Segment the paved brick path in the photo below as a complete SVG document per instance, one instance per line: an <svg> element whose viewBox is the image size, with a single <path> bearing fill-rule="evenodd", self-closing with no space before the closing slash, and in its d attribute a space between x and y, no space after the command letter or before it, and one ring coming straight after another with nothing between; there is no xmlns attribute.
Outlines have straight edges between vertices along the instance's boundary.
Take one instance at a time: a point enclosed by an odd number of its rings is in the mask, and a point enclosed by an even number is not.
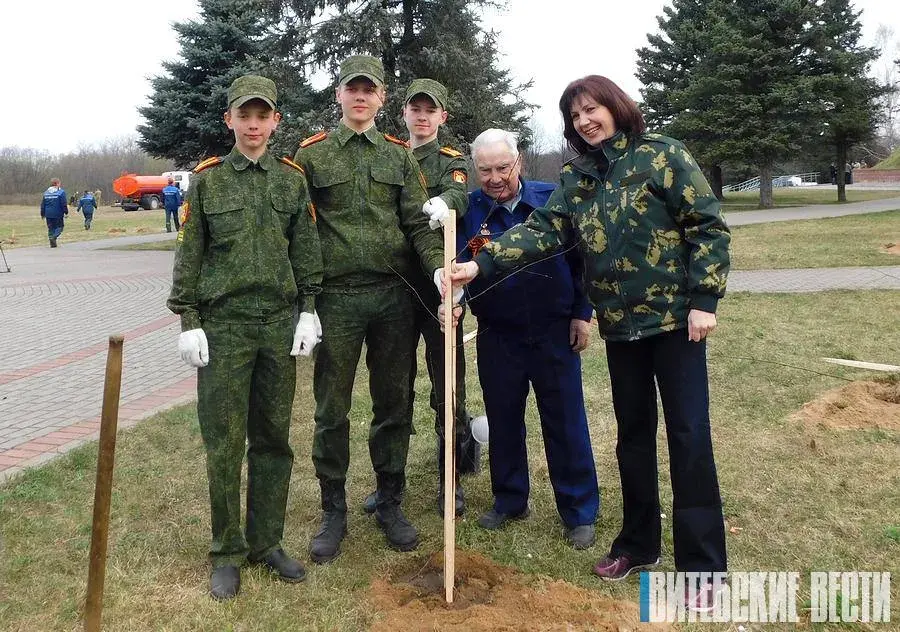
<svg viewBox="0 0 900 632"><path fill-rule="evenodd" d="M108 335L120 333L125 336L123 374L119 423L124 428L157 412L195 398L196 373L177 359L176 345L179 328L176 318L164 307L171 283L172 252L107 250L110 240L66 244L65 235L58 250L45 247L10 249L5 251L12 273L0 273L0 482L27 466L38 464L98 436ZM881 268L857 268L731 272L729 291L783 292L814 291L837 288L900 288L900 266ZM844 214L868 212L857 204L838 207L732 213L728 218L731 225L818 216L819 211ZM174 238L166 234L116 238L116 245ZM866 202L869 211L900 207L900 198L889 201Z"/></svg>
<svg viewBox="0 0 900 632"><path fill-rule="evenodd" d="M98 250L109 243L91 242L64 244L59 249L27 248L6 250L12 273L0 274L0 443L0 481L24 467L40 463L98 435L108 335L119 332L125 336L123 375L119 419L120 427L127 427L150 415L195 397L196 373L176 359L175 346L179 329L177 319L164 307L171 281L171 252Z"/></svg>

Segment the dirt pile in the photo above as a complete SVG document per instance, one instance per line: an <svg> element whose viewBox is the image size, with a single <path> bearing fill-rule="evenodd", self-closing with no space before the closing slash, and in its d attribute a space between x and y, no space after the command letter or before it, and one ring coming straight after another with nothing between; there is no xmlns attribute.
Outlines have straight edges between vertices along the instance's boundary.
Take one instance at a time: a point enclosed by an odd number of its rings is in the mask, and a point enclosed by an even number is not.
<svg viewBox="0 0 900 632"><path fill-rule="evenodd" d="M817 399L807 403L792 417L809 427L822 426L833 429L875 429L900 431L900 381L895 380L882 382L868 381L858 381L825 392Z"/></svg>
<svg viewBox="0 0 900 632"><path fill-rule="evenodd" d="M892 243L886 243L881 250L882 253L893 255L900 255L900 244Z"/></svg>
<svg viewBox="0 0 900 632"><path fill-rule="evenodd" d="M443 554L439 552L424 560L420 560L415 568L406 567L387 579L375 579L370 589L370 599L377 614L371 630L375 632L415 632L452 631L466 632L561 631L570 632L583 630L617 632L645 629L647 624L640 624L637 602L617 601L559 580L524 575L510 568L499 566L482 556L472 552L458 551L456 558L456 588L452 605L445 602L443 584ZM666 629L660 625L650 629Z"/></svg>

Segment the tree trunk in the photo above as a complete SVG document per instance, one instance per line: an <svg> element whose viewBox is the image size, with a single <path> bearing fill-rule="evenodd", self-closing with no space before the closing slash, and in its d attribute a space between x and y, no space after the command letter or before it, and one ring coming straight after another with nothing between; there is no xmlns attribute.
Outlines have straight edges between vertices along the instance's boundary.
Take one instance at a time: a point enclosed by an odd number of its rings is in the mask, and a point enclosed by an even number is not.
<svg viewBox="0 0 900 632"><path fill-rule="evenodd" d="M839 139L836 144L837 167L838 171L837 178L837 182L838 202L846 202L846 182L847 158L847 144Z"/></svg>
<svg viewBox="0 0 900 632"><path fill-rule="evenodd" d="M716 164L711 167L710 174L710 185L714 194L719 201L723 201L723 174L721 165Z"/></svg>
<svg viewBox="0 0 900 632"><path fill-rule="evenodd" d="M773 208L774 206L772 187L772 164L760 165L760 199L759 208Z"/></svg>

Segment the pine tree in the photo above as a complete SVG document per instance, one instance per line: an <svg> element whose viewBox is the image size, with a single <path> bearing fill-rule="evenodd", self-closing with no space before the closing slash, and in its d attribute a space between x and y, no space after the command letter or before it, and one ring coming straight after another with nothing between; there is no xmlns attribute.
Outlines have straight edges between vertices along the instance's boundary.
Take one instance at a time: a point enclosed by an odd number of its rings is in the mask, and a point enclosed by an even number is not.
<svg viewBox="0 0 900 632"><path fill-rule="evenodd" d="M509 71L500 67L495 33L481 30L475 12L487 0L384 0L362 1L280 0L283 37L295 40L294 58L305 60L311 67L336 75L341 60L352 54L369 54L380 58L384 64L388 98L378 121L379 128L388 133L405 137L406 131L400 115L407 85L416 77L431 77L446 85L450 94L448 123L441 128L441 141L462 148L487 127L500 127L518 132L526 145L530 134L527 124L530 106L522 96L531 83L519 84L512 80ZM340 115L334 102L334 85L323 91L321 110L307 120L320 125L306 130L312 132L335 124Z"/></svg>
<svg viewBox="0 0 900 632"><path fill-rule="evenodd" d="M180 59L163 63L166 73L150 80L153 91L148 104L138 110L147 122L138 127L140 148L155 156L173 159L179 166L190 166L207 156L228 153L235 139L223 122L228 85L237 77L248 72L263 74L275 80L279 90L279 108L289 125L307 111L314 97L297 68L279 59L277 43L270 33L269 3L264 0L200 0L200 19L173 25L181 45ZM274 138L274 145L284 144L285 151L292 143L284 142L279 130Z"/></svg>

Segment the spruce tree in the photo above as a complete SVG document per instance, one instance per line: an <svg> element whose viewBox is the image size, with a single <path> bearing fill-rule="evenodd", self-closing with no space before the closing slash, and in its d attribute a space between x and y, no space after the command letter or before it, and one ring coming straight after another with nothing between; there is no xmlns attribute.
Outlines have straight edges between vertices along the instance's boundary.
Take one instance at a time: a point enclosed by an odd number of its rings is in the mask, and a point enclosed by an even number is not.
<svg viewBox="0 0 900 632"><path fill-rule="evenodd" d="M844 176L849 152L852 146L873 137L876 128L878 100L885 92L875 79L867 75L869 65L880 56L878 49L861 46L861 25L859 21L860 12L854 10L849 0L823 0L818 21L814 25L816 54L814 63L815 93L821 102L822 112L820 138L830 144L838 172L838 201L846 201Z"/></svg>
<svg viewBox="0 0 900 632"><path fill-rule="evenodd" d="M279 107L289 124L303 115L312 100L312 94L298 69L278 58L277 44L270 32L270 3L265 0L200 0L199 20L173 25L181 47L179 59L163 63L166 73L151 79L152 92L147 105L139 109L146 122L138 127L140 147L153 156L172 159L181 167L191 166L206 156L227 154L235 139L223 122L228 85L237 77L248 72L263 74L275 80L279 90ZM290 143L284 141L278 131L274 139L274 145L283 144L286 154Z"/></svg>
<svg viewBox="0 0 900 632"><path fill-rule="evenodd" d="M400 115L407 85L416 77L430 77L446 85L450 94L448 123L442 127L440 140L463 149L479 133L489 127L502 127L519 133L526 145L529 139L528 116L532 106L522 98L530 83L519 84L512 79L508 70L500 66L495 34L479 27L476 10L489 3L484 0L387 0L361 1L280 0L283 36L294 41L294 58L305 61L311 69L327 72L335 79L341 59L353 54L369 54L380 58L385 66L387 100L377 124L382 131L403 137L407 134ZM306 131L311 133L335 124L339 116L332 83L322 94L320 111L306 120L314 125Z"/></svg>

